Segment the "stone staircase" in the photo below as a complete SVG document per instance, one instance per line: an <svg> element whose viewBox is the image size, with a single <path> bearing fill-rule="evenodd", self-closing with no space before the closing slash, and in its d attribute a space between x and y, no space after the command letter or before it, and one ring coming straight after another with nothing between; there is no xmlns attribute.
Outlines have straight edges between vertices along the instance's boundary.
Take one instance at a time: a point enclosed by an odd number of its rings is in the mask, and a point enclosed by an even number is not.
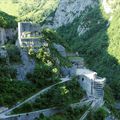
<svg viewBox="0 0 120 120"><path fill-rule="evenodd" d="M103 92L104 83L102 82L98 82L94 81L94 88L98 97L100 97L104 96L104 90Z"/></svg>

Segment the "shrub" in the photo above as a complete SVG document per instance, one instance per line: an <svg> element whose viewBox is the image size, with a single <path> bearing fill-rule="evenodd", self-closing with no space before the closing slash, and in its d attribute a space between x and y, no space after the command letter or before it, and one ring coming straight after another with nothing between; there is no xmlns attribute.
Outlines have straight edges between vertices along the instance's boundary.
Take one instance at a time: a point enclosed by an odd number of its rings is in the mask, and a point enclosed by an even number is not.
<svg viewBox="0 0 120 120"><path fill-rule="evenodd" d="M19 48L15 47L17 46L11 45L7 45L7 49L8 55L10 62L11 63L17 63L21 62L20 52Z"/></svg>
<svg viewBox="0 0 120 120"><path fill-rule="evenodd" d="M17 24L16 20L14 19L17 19L13 16L9 15L4 12L0 11L0 27L7 28L16 28Z"/></svg>

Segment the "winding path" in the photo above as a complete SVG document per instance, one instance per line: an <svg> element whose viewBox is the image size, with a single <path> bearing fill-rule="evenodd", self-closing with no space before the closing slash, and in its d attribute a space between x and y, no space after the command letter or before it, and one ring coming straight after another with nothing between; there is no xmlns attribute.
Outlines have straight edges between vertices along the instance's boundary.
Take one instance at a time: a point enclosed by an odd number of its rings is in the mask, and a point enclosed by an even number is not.
<svg viewBox="0 0 120 120"><path fill-rule="evenodd" d="M92 104L91 105L88 109L87 111L86 109L86 111L81 117L79 120L85 120L85 119L92 109L93 110L95 111L98 107L100 104L101 106L100 100L98 99L95 100L94 98L93 100L91 99Z"/></svg>
<svg viewBox="0 0 120 120"><path fill-rule="evenodd" d="M24 113L19 114L11 115L10 114L13 110L19 107L28 102L31 102L35 100L39 95L44 93L48 91L50 89L56 85L66 82L71 80L72 79L65 77L67 78L61 78L62 81L48 87L40 91L24 101L16 106L0 114L0 119L5 120L10 120L14 118L16 118L18 120L32 120L38 117L39 117L39 116L41 113L45 115L45 116L49 116L54 115L54 114L59 112L63 110L60 110L56 108L50 108L36 111L32 112ZM83 99L78 103L71 104L71 107L75 108L76 107L80 107L86 104L88 105L88 104L92 103L88 109L89 110L86 110L84 114L81 116L80 120L84 120L87 116L89 113L91 109L96 109L99 103L99 100L96 100L91 98L89 99Z"/></svg>
<svg viewBox="0 0 120 120"><path fill-rule="evenodd" d="M15 109L19 107L28 102L32 102L33 101L41 94L42 94L46 92L53 87L57 85L71 80L72 79L65 77L67 78L61 78L62 81L48 87L40 91L32 96L21 103L10 109L0 114L0 119L2 119L9 118L11 115L8 114L13 111ZM20 114L19 113L19 115L20 115Z"/></svg>

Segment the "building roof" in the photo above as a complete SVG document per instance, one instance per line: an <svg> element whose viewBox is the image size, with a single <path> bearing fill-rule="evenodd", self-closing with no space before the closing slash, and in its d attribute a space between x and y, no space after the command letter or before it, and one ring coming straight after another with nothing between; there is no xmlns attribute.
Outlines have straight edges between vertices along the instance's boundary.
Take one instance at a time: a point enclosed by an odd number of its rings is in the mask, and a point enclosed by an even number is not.
<svg viewBox="0 0 120 120"><path fill-rule="evenodd" d="M81 68L76 70L76 75L83 75L91 79L94 79L97 74L97 73L88 69L84 68L83 69Z"/></svg>

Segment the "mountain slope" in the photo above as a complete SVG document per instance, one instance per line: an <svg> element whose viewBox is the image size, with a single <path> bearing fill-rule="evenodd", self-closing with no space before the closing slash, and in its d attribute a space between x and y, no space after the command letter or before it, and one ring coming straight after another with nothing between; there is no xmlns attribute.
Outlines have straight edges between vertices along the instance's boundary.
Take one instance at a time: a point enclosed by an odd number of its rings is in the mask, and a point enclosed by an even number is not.
<svg viewBox="0 0 120 120"><path fill-rule="evenodd" d="M19 13L20 17L19 19L22 21L30 21L39 23L44 21L47 17L48 16L53 12L54 12L58 5L59 1L60 0L46 0L48 1L44 0L39 0L41 1L37 0L31 0L31 2L25 1L23 0L23 2L21 2L21 8Z"/></svg>
<svg viewBox="0 0 120 120"><path fill-rule="evenodd" d="M22 0L22 2L18 1L21 6L21 8L19 13L19 17L21 21L31 21L39 23L43 26L40 27L49 27L56 28L57 33L62 36L63 40L67 40L63 43L68 44L65 46L70 46L70 47L73 51L74 52L78 52L80 56L84 57L86 62L86 66L95 71L101 76L107 78L107 82L108 84L112 89L108 87L105 88L112 93L106 92L105 95L105 104L109 105L111 109L112 107L112 100L108 103L108 98L113 99L115 99L111 97L113 93L116 100L120 100L120 52L119 54L120 49L119 45L120 45L119 37L120 29L120 14L119 12L120 8L119 3L120 5L120 1L114 0L112 2L109 0L103 0L103 4L97 0L73 0L70 1L66 0L48 0L46 3L46 0L32 0L28 1ZM44 57L48 57L45 52L43 48L39 52L38 56L41 60L41 56L43 53L43 61L42 62L38 61L39 65L36 68L36 70L33 75L29 73L28 78L34 83L38 83L37 82L42 86L46 85L44 78L41 78L42 74L45 74L45 78L48 74L48 70L50 70L46 66L41 64L47 58L44 58ZM49 41L53 40L57 40L51 35L52 33L48 31L49 33L50 34L46 33L50 39ZM40 71L44 71L40 75L40 76L37 75L41 72ZM43 79L43 81L39 81L39 79ZM51 75L51 68L49 74ZM36 82L34 79L35 77L37 80ZM56 42L60 43L60 41ZM5 104L1 102L3 105Z"/></svg>
<svg viewBox="0 0 120 120"><path fill-rule="evenodd" d="M0 11L2 11L10 15L14 16L18 16L18 11L19 5L18 4L18 0L1 0L0 3Z"/></svg>
<svg viewBox="0 0 120 120"><path fill-rule="evenodd" d="M120 52L119 44L120 46L119 35L119 27L120 29L119 18L120 14L119 13L119 5L117 0L114 4L112 4L111 3L113 12L109 14L106 14L103 9L101 3L98 4L100 5L94 8L88 8L88 10L86 9L82 14L82 15L77 18L71 23L61 27L57 30L60 35L65 39L66 39L68 43L72 48L74 51L78 51L80 55L84 57L88 66L89 67L94 70L97 71L100 76L104 76L107 78L107 82L111 82L111 86L114 92L115 85L114 87L112 84L113 82L117 81L116 84L119 84L120 82L120 67L119 63L120 61L120 57L119 50ZM120 99L119 90L115 92L115 97ZM111 19L112 17L112 21Z"/></svg>
<svg viewBox="0 0 120 120"><path fill-rule="evenodd" d="M0 27L5 28L15 28L17 25L17 23L15 19L17 18L15 17L7 14L7 13L0 11Z"/></svg>

